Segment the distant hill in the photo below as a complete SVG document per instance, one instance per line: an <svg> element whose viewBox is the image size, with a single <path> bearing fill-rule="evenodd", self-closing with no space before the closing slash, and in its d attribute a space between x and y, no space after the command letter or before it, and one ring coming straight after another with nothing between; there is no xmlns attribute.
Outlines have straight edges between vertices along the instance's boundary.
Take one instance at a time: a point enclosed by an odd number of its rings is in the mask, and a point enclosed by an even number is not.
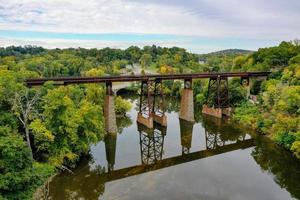
<svg viewBox="0 0 300 200"><path fill-rule="evenodd" d="M253 53L255 51L240 49L225 49L227 50L223 50L210 53L206 54L202 54L202 55L213 56L213 55L218 56L232 56L241 55Z"/></svg>

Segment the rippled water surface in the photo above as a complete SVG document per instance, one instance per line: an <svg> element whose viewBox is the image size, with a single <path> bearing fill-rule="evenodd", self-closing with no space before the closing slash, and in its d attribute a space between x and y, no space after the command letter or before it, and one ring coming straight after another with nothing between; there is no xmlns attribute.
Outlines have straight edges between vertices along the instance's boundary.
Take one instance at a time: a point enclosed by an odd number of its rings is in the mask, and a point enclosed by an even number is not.
<svg viewBox="0 0 300 200"><path fill-rule="evenodd" d="M178 100L168 101L168 109L167 116L168 124L167 128L156 125L152 130L136 123L137 109L135 98L131 99L133 107L126 117L117 118L118 134L107 134L104 140L91 147L90 156L82 159L73 174L65 172L55 177L49 185L50 193L50 199L162 199L168 199L243 200L273 200L300 199L300 163L288 152L278 147L264 137L259 137L249 131L238 128L229 122L221 121L200 114L195 108L196 122L192 123L178 119Z"/></svg>

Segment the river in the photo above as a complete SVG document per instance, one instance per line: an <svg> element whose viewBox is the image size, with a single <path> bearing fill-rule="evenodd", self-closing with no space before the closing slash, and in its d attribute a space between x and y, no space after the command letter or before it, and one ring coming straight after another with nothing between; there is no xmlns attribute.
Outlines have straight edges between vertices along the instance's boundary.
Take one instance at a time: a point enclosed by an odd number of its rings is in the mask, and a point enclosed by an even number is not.
<svg viewBox="0 0 300 200"><path fill-rule="evenodd" d="M49 198L57 200L68 199L84 199L88 200L99 199L174 199L235 200L275 200L300 199L300 162L293 157L291 153L279 147L267 138L235 125L231 122L201 115L198 108L195 108L195 124L178 119L178 100L168 100L167 116L168 126L165 128L158 125L152 130L136 123L137 111L137 98L129 98L133 107L126 117L117 118L118 133L106 135L105 140L91 146L90 154L79 162L78 166L73 170L74 174L64 172L56 176L49 184Z"/></svg>

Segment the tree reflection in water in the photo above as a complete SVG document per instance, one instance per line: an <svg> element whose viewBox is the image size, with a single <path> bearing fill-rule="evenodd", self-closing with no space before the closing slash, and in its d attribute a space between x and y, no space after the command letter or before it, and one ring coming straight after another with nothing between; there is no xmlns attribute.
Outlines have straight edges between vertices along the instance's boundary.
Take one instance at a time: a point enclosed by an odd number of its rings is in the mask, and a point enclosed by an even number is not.
<svg viewBox="0 0 300 200"><path fill-rule="evenodd" d="M259 166L260 166L262 170L267 172L273 174L274 180L281 188L285 188L291 195L293 197L300 200L300 187L299 183L300 177L300 165L299 161L283 148L279 147L275 144L270 139L260 136L255 138L256 144L255 148L251 153L251 155Z"/></svg>

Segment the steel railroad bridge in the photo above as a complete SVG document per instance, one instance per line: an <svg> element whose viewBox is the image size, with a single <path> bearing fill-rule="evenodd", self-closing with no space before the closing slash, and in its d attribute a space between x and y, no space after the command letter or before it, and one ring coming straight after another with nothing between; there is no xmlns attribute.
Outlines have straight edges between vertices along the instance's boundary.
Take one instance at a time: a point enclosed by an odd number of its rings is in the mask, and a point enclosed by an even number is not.
<svg viewBox="0 0 300 200"><path fill-rule="evenodd" d="M84 84L93 83L106 83L106 92L104 109L105 125L107 132L112 133L116 133L116 119L114 105L114 96L112 88L113 82L141 82L139 109L137 121L149 128L153 128L153 121L163 126L167 126L167 119L165 113L164 103L163 84L163 80L184 80L184 86L181 97L179 117L187 121L194 122L194 114L192 82L193 79L209 79L208 91L206 95L206 102L202 110L203 113L220 118L224 115L231 115L231 108L229 100L228 78L240 78L243 86L247 88L248 96L250 93L250 86L251 79L265 79L271 72L213 72L209 73L170 74L132 75L109 76L95 77L62 77L40 78L34 78L25 80L27 87L40 86L49 81L56 85Z"/></svg>

